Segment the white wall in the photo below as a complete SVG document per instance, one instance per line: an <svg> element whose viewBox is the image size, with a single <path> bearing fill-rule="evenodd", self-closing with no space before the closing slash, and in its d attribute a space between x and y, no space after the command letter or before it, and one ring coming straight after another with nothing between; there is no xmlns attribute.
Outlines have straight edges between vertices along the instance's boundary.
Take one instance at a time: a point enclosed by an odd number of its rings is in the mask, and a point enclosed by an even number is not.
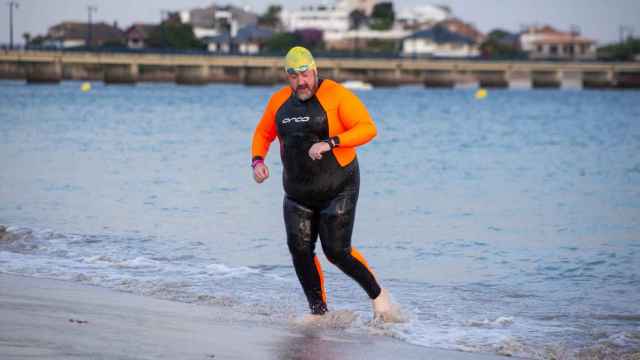
<svg viewBox="0 0 640 360"><path fill-rule="evenodd" d="M386 31L364 30L359 29L340 32L326 32L323 37L325 41L337 41L351 39L365 39L370 40L374 39L389 40L399 40L406 37L410 35L410 32L397 28Z"/></svg>
<svg viewBox="0 0 640 360"><path fill-rule="evenodd" d="M222 44L210 43L208 46L208 51L211 52L228 53L230 52L230 48L228 44Z"/></svg>
<svg viewBox="0 0 640 360"><path fill-rule="evenodd" d="M283 10L281 17L284 25L287 31L295 31L301 29L305 29L312 28L322 30L326 32L340 32L349 30L349 10L343 7L327 6L321 10L317 5L312 7L305 7L298 10Z"/></svg>
<svg viewBox="0 0 640 360"><path fill-rule="evenodd" d="M194 27L193 29L195 37L199 39L206 37L211 37L219 35L218 31L215 30L217 29L208 28Z"/></svg>
<svg viewBox="0 0 640 360"><path fill-rule="evenodd" d="M584 53L580 44L575 44L573 53L564 47L569 44L559 44L547 43L539 45L543 48L539 52L538 46L534 44L533 49L530 53L530 57L534 59L594 59L597 57L595 45L591 44L587 45ZM552 47L555 47L555 52L553 51Z"/></svg>
<svg viewBox="0 0 640 360"><path fill-rule="evenodd" d="M403 56L423 56L446 57L462 58L469 57L475 57L480 55L478 47L474 45L460 44L453 43L439 44L435 43L428 39L418 38L412 38L403 40L403 48L402 52Z"/></svg>
<svg viewBox="0 0 640 360"><path fill-rule="evenodd" d="M243 54L257 54L259 51L259 45L256 43L241 43L239 47L239 52Z"/></svg>

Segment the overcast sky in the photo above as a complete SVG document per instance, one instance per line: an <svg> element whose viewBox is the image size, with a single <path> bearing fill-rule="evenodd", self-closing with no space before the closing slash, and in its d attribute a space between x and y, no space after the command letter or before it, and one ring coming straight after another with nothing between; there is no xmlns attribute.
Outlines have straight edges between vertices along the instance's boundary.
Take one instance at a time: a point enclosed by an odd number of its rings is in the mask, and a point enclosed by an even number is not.
<svg viewBox="0 0 640 360"><path fill-rule="evenodd" d="M525 24L550 24L562 30L569 30L572 25L577 25L585 36L596 40L601 44L619 40L620 26L630 27L636 36L640 36L640 0L438 0L432 1L398 0L393 3L396 10L424 4L440 4L449 6L457 17L474 24L485 33L497 27L516 32ZM214 2L210 0L161 0L145 1L123 0L13 0L19 2L19 8L14 11L14 42L23 43L22 34L26 32L35 35L46 33L48 27L66 20L87 21L87 5L97 6L97 12L93 15L94 21L117 22L120 27L125 27L135 22L159 22L162 10L179 10L210 5ZM280 4L287 8L295 8L303 4L331 3L331 1L255 0L230 0L215 2L220 5L230 4L250 7L257 12L263 12L269 4ZM0 43L9 43L9 0L0 1Z"/></svg>

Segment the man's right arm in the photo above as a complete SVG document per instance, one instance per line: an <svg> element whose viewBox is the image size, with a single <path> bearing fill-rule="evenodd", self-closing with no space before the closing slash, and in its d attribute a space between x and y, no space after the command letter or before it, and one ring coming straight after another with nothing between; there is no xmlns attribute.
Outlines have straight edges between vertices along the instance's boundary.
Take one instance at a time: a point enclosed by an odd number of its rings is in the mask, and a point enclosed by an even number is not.
<svg viewBox="0 0 640 360"><path fill-rule="evenodd" d="M253 175L256 182L261 183L269 177L268 167L264 164L264 160L268 152L270 146L277 134L275 122L275 94L270 100L266 107L260 120L255 129L252 144L252 161Z"/></svg>

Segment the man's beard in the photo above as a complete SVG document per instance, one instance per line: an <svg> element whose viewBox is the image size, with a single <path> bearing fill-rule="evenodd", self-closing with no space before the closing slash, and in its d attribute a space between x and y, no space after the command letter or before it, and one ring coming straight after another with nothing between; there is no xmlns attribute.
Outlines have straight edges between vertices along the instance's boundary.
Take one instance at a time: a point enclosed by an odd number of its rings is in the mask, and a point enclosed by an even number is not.
<svg viewBox="0 0 640 360"><path fill-rule="evenodd" d="M298 87L295 92L299 100L304 101L308 100L309 99L314 95L314 91L309 86L306 86L302 87Z"/></svg>

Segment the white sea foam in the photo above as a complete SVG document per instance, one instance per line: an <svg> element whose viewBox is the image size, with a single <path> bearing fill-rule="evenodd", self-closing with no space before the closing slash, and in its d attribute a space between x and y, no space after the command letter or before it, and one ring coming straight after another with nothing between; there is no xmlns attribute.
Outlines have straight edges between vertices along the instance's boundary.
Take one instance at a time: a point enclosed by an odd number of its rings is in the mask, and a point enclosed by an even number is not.
<svg viewBox="0 0 640 360"><path fill-rule="evenodd" d="M146 268L154 268L158 267L159 263L158 261L154 260L144 257L140 256L130 260L126 260L118 262L115 265L116 267L125 268L141 269Z"/></svg>
<svg viewBox="0 0 640 360"><path fill-rule="evenodd" d="M140 269L157 268L160 266L160 262L143 256L139 256L132 259L115 259L108 255L94 255L92 256L84 257L80 260L84 263L94 265L100 265L124 269Z"/></svg>
<svg viewBox="0 0 640 360"><path fill-rule="evenodd" d="M230 267L224 264L211 264L206 266L207 272L211 275L222 277L230 277L241 276L251 274L257 274L261 272L255 269L244 266L236 267Z"/></svg>
<svg viewBox="0 0 640 360"><path fill-rule="evenodd" d="M506 327L511 325L514 321L513 317L507 316L501 316L493 320L486 319L480 320L467 320L464 325L475 327L484 327L493 328Z"/></svg>
<svg viewBox="0 0 640 360"><path fill-rule="evenodd" d="M115 263L116 261L110 257L106 255L93 255L95 256L91 256L82 258L82 261L86 263L92 264L103 263Z"/></svg>
<svg viewBox="0 0 640 360"><path fill-rule="evenodd" d="M358 319L358 315L354 311L348 310L337 310L335 311L330 311L323 315L305 315L301 317L294 317L289 320L290 324L308 329L318 328L331 329L345 329L350 327Z"/></svg>

